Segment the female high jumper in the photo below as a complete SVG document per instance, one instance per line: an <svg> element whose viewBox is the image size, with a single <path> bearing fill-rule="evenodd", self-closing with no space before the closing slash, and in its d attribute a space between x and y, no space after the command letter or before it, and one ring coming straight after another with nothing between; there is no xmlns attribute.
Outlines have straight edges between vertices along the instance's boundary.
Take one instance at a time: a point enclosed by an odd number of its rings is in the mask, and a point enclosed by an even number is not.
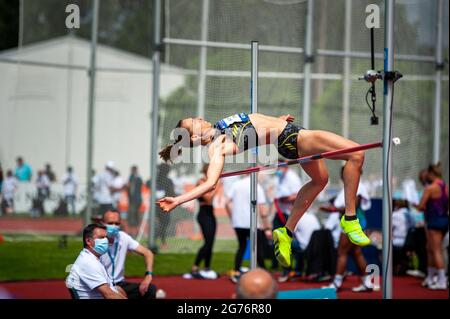
<svg viewBox="0 0 450 319"><path fill-rule="evenodd" d="M207 146L210 161L206 181L186 193L176 197L166 197L156 202L164 212L169 212L179 205L197 198L213 190L218 182L224 166L225 156L231 156L260 145L274 144L279 154L288 159L295 159L320 153L358 146L358 144L345 138L330 132L318 130L308 130L292 123L295 117L288 115L277 117L268 116L258 113L250 114L240 113L218 121L214 126L200 117L183 119L178 122L176 128L185 130L189 136L187 146L181 134L173 144L167 145L159 154L164 161L173 161L176 156L181 154L180 145L192 147L196 145ZM274 230L273 235L275 254L281 265L289 268L291 264L291 248L292 234L299 220L328 182L328 171L323 159L318 159L301 165L303 169L312 179L299 190L290 215L285 226ZM345 211L340 224L352 243L362 246L370 245L370 240L364 233L356 216L356 195L364 158L364 151L351 152L333 157L333 159L346 161L343 171L343 178L345 193ZM251 143L251 136L256 142Z"/></svg>

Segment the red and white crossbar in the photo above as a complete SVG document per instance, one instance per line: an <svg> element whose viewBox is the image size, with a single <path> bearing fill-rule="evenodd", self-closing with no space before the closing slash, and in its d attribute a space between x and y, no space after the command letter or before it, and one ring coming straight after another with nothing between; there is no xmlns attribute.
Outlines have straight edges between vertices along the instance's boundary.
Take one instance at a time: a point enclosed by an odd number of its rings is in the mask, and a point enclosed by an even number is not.
<svg viewBox="0 0 450 319"><path fill-rule="evenodd" d="M376 142L374 143L364 144L353 147L341 149L333 151L325 152L309 156L301 157L297 159L286 161L288 162L279 162L274 165L268 165L252 167L246 169L234 171L227 172L221 173L220 178L232 176L241 175L273 169L280 167L296 164L303 164L315 160L325 158L332 158L339 155L360 151L380 147L382 147L382 142Z"/></svg>

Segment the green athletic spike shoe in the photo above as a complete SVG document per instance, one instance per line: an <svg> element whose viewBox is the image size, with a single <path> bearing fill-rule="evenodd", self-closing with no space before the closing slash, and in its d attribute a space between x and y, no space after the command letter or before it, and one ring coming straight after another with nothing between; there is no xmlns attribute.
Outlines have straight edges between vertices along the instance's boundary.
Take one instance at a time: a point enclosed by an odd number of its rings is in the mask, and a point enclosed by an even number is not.
<svg viewBox="0 0 450 319"><path fill-rule="evenodd" d="M274 230L273 233L274 249L276 258L283 267L288 268L291 266L291 246L292 238L288 235L285 227L281 227Z"/></svg>
<svg viewBox="0 0 450 319"><path fill-rule="evenodd" d="M353 220L349 221L345 220L345 215L343 215L341 219L341 226L344 232L349 238L351 242L357 245L362 246L366 246L370 244L371 242L370 240L363 231L361 227L358 219Z"/></svg>

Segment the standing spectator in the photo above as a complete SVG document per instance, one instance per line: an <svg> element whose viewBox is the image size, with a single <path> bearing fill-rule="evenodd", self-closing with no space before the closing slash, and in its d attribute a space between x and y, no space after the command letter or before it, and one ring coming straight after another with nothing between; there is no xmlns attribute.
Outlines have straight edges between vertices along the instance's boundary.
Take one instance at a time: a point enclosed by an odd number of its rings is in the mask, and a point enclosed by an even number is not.
<svg viewBox="0 0 450 319"><path fill-rule="evenodd" d="M122 191L123 191L125 187L125 183L118 170L114 170L113 173L113 180L111 186L111 190L113 202L113 208L118 209L121 197Z"/></svg>
<svg viewBox="0 0 450 319"><path fill-rule="evenodd" d="M105 267L100 260L101 256L107 253L109 244L108 241L106 227L102 225L90 224L83 229L83 248L75 262L72 266L69 274L66 280L66 285L69 289L73 297L79 299L126 299L126 294L121 287L115 286Z"/></svg>
<svg viewBox="0 0 450 319"><path fill-rule="evenodd" d="M275 212L273 220L273 230L285 226L287 219L288 219L298 192L302 185L300 177L291 169L287 166L279 167L276 172L275 193L272 211ZM272 262L272 269L275 270L278 268L278 259L273 255ZM283 276L288 275L288 269L283 269Z"/></svg>
<svg viewBox="0 0 450 319"><path fill-rule="evenodd" d="M31 166L24 162L24 161L22 157L18 157L16 161L17 163L16 169L15 172L15 177L16 177L18 181L22 182L31 181L32 175L32 171Z"/></svg>
<svg viewBox="0 0 450 319"><path fill-rule="evenodd" d="M75 204L78 185L78 180L73 171L73 167L69 166L66 173L63 177L62 181L63 185L64 200L67 206L69 213L75 215L76 211Z"/></svg>
<svg viewBox="0 0 450 319"><path fill-rule="evenodd" d="M35 198L33 207L32 212L32 216L35 217L40 217L44 215L45 213L44 205L45 201L49 196L50 192L50 181L44 171L40 170L38 174L36 182L37 192L37 197Z"/></svg>
<svg viewBox="0 0 450 319"><path fill-rule="evenodd" d="M2 188L2 184L4 179L3 170L0 162L0 191Z"/></svg>
<svg viewBox="0 0 450 319"><path fill-rule="evenodd" d="M142 195L141 191L143 182L138 172L138 167L135 165L131 167L131 173L129 177L127 190L128 200L129 205L128 208L128 226L133 229L137 227L140 223L139 212L142 202Z"/></svg>
<svg viewBox="0 0 450 319"><path fill-rule="evenodd" d="M17 183L16 179L13 175L12 171L8 169L6 179L3 181L1 191L1 199L2 197L1 206L1 210L3 214L7 214L15 212L14 211L14 195L17 188Z"/></svg>
<svg viewBox="0 0 450 319"><path fill-rule="evenodd" d="M153 267L154 255L150 250L140 244L125 232L120 230L121 220L120 213L116 210L106 211L103 217L102 224L106 227L109 244L107 253L101 256L100 260L105 267L109 275L113 279L113 284L122 288L129 299L154 299L156 296L156 287L152 284L153 274ZM132 252L136 253L144 258L145 268L144 278L141 283L127 282L124 276L126 259L128 252Z"/></svg>
<svg viewBox="0 0 450 319"><path fill-rule="evenodd" d="M392 223L393 253L393 269L394 275L402 275L406 274L407 266L407 256L405 244L408 232L410 225L409 206L408 201L401 198L394 198L393 201Z"/></svg>
<svg viewBox="0 0 450 319"><path fill-rule="evenodd" d="M414 221L414 227L411 228L406 241L407 250L413 253L417 256L418 262L418 269L412 269L407 271L407 274L410 275L423 278L426 277L427 269L427 242L425 226L425 219L423 211L419 211L415 209L414 205L411 205L411 215ZM419 173L418 178L423 188L422 190L418 191L417 197L420 199L423 194L423 189L425 189L428 184L427 176L428 174L428 169L422 169ZM410 204L418 204L419 201L413 202Z"/></svg>
<svg viewBox="0 0 450 319"><path fill-rule="evenodd" d="M229 193L229 198L227 201L226 209L231 218L232 225L236 233L239 246L235 258L234 270L231 279L235 283L239 280L241 273L240 269L250 233L250 176L247 176L233 183ZM268 217L268 210L266 206L266 198L262 187L258 182L257 187L257 197L258 211L260 215L258 219L257 232L257 263L260 268L265 268L263 246L263 241L267 238L271 238L271 226Z"/></svg>
<svg viewBox="0 0 450 319"><path fill-rule="evenodd" d="M50 164L48 162L45 166L45 168L44 172L47 176L51 183L57 182L56 181L56 175L52 169Z"/></svg>
<svg viewBox="0 0 450 319"><path fill-rule="evenodd" d="M159 199L166 197L170 197L175 196L174 185L172 181L168 176L171 167L167 164L163 163L158 166L157 180L156 183L157 187L156 194L156 198ZM156 215L155 238L161 238L161 248L165 250L168 246L167 241L167 237L168 231L170 224L170 216L172 215L162 211L158 206L156 211ZM148 184L150 188L150 180Z"/></svg>
<svg viewBox="0 0 450 319"><path fill-rule="evenodd" d="M428 267L428 271L427 276L424 282L424 286L434 290L443 290L447 289L447 283L442 247L443 240L448 230L449 225L448 220L449 205L448 186L442 179L441 165L439 164L429 166L427 174L428 185L425 189L419 204L416 208L425 212L425 216L427 237ZM434 275L437 275L437 282L433 282Z"/></svg>
<svg viewBox="0 0 450 319"><path fill-rule="evenodd" d="M352 254L360 272L362 281L360 286L352 288L352 292L363 292L373 290L373 286L370 280L370 276L365 276L365 274L367 263L362 253L361 245L360 247L350 242L348 236L341 232L338 248L338 256L336 273L333 282L326 288L334 288L338 291L342 285L347 264L348 255ZM370 210L371 204L371 200L369 195L363 184L359 183L357 192L356 207L356 215L362 228L365 229L366 223L365 215L364 211ZM335 199L332 205L324 206L320 208L323 211L334 214L336 213L345 214L345 193L343 188ZM344 167L341 170L341 179L343 179L343 175Z"/></svg>
<svg viewBox="0 0 450 319"><path fill-rule="evenodd" d="M212 254L216 231L216 219L214 215L213 199L215 195L215 191L211 191L198 198L200 210L197 216L197 220L200 226L203 235L204 243L202 247L198 251L191 273L194 278L209 278L213 279L217 278L217 274L212 270L210 268ZM204 165L202 170L203 176L199 181L198 185L205 182L207 173L208 165ZM199 266L202 261L204 261L204 270L200 272Z"/></svg>
<svg viewBox="0 0 450 319"><path fill-rule="evenodd" d="M111 190L114 177L114 164L112 161L108 161L105 167L104 171L98 174L93 177L94 193L94 197L99 206L97 213L97 218L101 218L106 211L113 209L113 200Z"/></svg>

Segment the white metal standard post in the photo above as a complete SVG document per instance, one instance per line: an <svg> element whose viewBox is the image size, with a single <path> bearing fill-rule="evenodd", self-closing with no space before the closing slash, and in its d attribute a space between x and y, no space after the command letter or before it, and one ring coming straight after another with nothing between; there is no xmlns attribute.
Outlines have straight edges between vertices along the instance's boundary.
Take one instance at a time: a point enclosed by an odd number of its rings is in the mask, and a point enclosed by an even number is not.
<svg viewBox="0 0 450 319"><path fill-rule="evenodd" d="M311 71L313 59L313 20L313 0L308 0L307 4L306 23L306 32L305 47L304 84L303 89L303 116L302 120L304 128L310 128L310 114L311 92Z"/></svg>
<svg viewBox="0 0 450 319"><path fill-rule="evenodd" d="M73 57L73 52L74 52L72 40L73 37L71 33L69 33L70 39L68 55L68 62L69 68L67 70L67 78L66 87L67 91L66 104L66 109L65 146L65 167L71 166L71 136L72 126L71 124L72 120L71 116L72 112L72 100L73 78L73 69L69 66L72 66L74 58Z"/></svg>
<svg viewBox="0 0 450 319"><path fill-rule="evenodd" d="M250 262L250 268L255 270L257 263L257 212L258 214L257 205L257 173L251 173L250 198L250 251L251 255ZM251 113L257 113L258 107L258 41L252 41L251 46ZM252 160L253 158L253 166L256 166L256 153L253 153ZM257 151L255 149L250 151Z"/></svg>
<svg viewBox="0 0 450 319"><path fill-rule="evenodd" d="M305 49L304 53L303 90L303 109L302 120L304 128L310 129L310 116L311 92L311 88L312 64L314 59L313 52L313 7L314 5L313 0L307 0L306 22L306 26ZM302 180L306 181L310 179L303 169L301 173Z"/></svg>
<svg viewBox="0 0 450 319"><path fill-rule="evenodd" d="M197 116L203 118L205 117L206 77L207 59L207 45L202 45L200 49L199 65L199 69L198 90ZM202 10L201 39L202 43L207 43L208 38L209 10L209 0L203 0L202 6ZM196 155L196 170L198 174L200 172L201 164L201 152L202 148L197 147L194 151Z"/></svg>
<svg viewBox="0 0 450 319"><path fill-rule="evenodd" d="M343 112L342 133L344 137L349 138L349 127L350 105L351 76L351 60L350 56L346 56L344 59L343 87ZM352 8L352 0L346 0L345 5L345 30L344 47L346 53L351 53L351 32L352 14L351 16Z"/></svg>
<svg viewBox="0 0 450 319"><path fill-rule="evenodd" d="M202 45L200 49L199 70L198 93L197 115L204 118L205 108L205 99L206 77L207 55L207 45ZM203 0L202 7L202 14L201 37L201 42L206 43L208 39L208 35L209 13L209 0Z"/></svg>
<svg viewBox="0 0 450 319"><path fill-rule="evenodd" d="M444 5L443 0L438 0L437 15L437 20L436 56L436 63L435 86L435 92L434 119L433 124L434 128L433 147L433 163L439 162L440 158L440 145L441 123L441 100L442 78L442 71L444 64L442 57L442 44L443 22Z"/></svg>
<svg viewBox="0 0 450 319"><path fill-rule="evenodd" d="M394 80L384 78L384 90L383 145L383 189L382 220L382 241L383 257L382 264L383 278L382 276L383 284L382 291L383 299L392 299L392 121L392 111ZM385 74L393 70L394 58L394 28L395 0L385 0L385 8L384 61L384 70Z"/></svg>
<svg viewBox="0 0 450 319"><path fill-rule="evenodd" d="M98 27L99 5L99 0L94 0L92 9L93 11L93 16L91 30L91 51L90 51L89 86L88 123L87 146L87 161L86 165L87 175L86 185L87 193L87 198L86 213L84 217L84 222L85 226L91 223L93 200L92 186L91 179L92 181L93 158L93 141L95 106L95 91L96 69L96 57L97 41Z"/></svg>
<svg viewBox="0 0 450 319"><path fill-rule="evenodd" d="M158 151L157 147L158 125L159 95L160 89L160 65L161 43L161 0L154 0L154 43L152 65L153 69L152 80L152 107L151 112L152 116L151 120L151 134L150 138L151 146L151 168L150 166L151 174L151 195L149 207L150 211L148 222L148 229L149 233L148 238L148 247L152 250L155 246L155 226L156 204L157 174L157 167Z"/></svg>

